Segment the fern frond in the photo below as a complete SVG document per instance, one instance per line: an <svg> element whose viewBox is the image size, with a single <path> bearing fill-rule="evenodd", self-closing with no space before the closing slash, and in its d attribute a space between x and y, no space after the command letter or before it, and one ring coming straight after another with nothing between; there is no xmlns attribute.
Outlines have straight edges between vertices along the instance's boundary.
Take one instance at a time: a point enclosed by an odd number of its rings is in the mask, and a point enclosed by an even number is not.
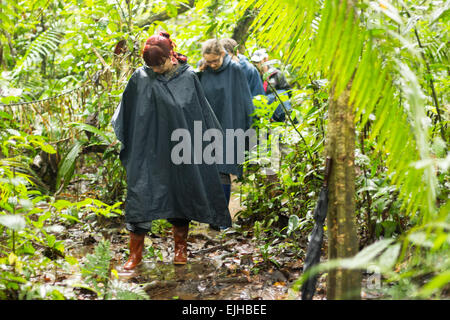
<svg viewBox="0 0 450 320"><path fill-rule="evenodd" d="M111 281L111 286L110 291L111 299L118 300L148 300L150 299L148 295L142 287L138 285L133 283L129 283L121 281L115 279Z"/></svg>
<svg viewBox="0 0 450 320"><path fill-rule="evenodd" d="M12 74L13 78L17 78L23 71L29 68L34 64L40 61L44 57L48 56L54 51L56 51L63 38L62 24L57 23L39 35L29 46L23 57L19 60Z"/></svg>

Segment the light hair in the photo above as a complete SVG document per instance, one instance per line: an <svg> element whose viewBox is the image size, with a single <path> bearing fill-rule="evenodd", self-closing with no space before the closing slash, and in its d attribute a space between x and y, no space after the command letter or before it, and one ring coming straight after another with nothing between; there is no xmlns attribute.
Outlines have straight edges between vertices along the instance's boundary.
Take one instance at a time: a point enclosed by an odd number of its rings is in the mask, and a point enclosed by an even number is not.
<svg viewBox="0 0 450 320"><path fill-rule="evenodd" d="M234 39L230 38L224 38L226 39L221 39L220 42L226 51L230 54L235 55L235 50L238 45L238 44Z"/></svg>
<svg viewBox="0 0 450 320"><path fill-rule="evenodd" d="M225 52L225 50L222 44L216 39L208 39L210 40L206 40L202 45L202 55L207 54L211 54L220 55Z"/></svg>

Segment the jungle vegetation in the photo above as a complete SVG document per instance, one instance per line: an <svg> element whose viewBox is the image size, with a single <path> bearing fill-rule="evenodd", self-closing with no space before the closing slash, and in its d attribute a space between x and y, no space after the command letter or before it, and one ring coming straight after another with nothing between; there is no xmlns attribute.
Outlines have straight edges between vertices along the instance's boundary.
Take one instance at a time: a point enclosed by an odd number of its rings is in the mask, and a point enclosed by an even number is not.
<svg viewBox="0 0 450 320"><path fill-rule="evenodd" d="M69 254L70 241L60 235L57 228L75 226L83 231L101 235L100 226L107 221L122 221L126 187L125 173L118 157L120 146L113 132L110 121L129 77L143 63L140 55L143 42L157 31L167 30L193 67L201 58L201 43L210 38L232 37L238 42L240 52L248 57L258 48L266 48L293 86L291 119L283 123L268 121L273 108L263 96L254 98L259 128L281 129L285 149L275 181L268 181L259 169L267 164L249 165L237 191L244 207L235 217L235 230L245 235L251 234L266 261L281 241L294 250L296 259L304 259L305 243L314 223L312 215L322 183L325 158L329 156L334 159L330 185L325 245L327 256L315 271L327 275L327 299L361 298L361 275L379 273L381 283L376 289L383 299L448 299L450 286L450 232L448 127L449 115L449 2L438 0L323 0L305 1L283 0L179 0L40 0L0 1L0 299L74 299L73 287L44 284L41 275L49 270L77 270L83 278L75 287L93 291L102 299L149 298L140 286L119 280L114 269L109 268L111 253L108 241L100 241L94 251L82 258ZM290 283L290 298L296 297L305 275ZM161 233L168 229L167 223L154 223L153 232Z"/></svg>

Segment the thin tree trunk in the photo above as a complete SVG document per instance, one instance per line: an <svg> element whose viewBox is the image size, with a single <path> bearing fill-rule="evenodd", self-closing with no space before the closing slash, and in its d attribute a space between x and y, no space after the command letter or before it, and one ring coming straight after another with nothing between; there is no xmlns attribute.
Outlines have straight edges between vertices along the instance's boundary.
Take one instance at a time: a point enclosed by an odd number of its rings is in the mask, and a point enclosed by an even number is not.
<svg viewBox="0 0 450 320"><path fill-rule="evenodd" d="M328 117L328 125L325 144L325 152L327 157L331 157L333 165L329 179L329 195L327 220L328 232L328 256L330 260L351 257L357 254L359 245L356 226L355 201L355 146L356 142L354 109L349 103L349 99L352 83L351 79L345 89L340 95L336 96L335 88L333 85L330 94ZM328 300L361 299L361 274L359 270L338 269L329 271L327 281L327 296ZM347 1L347 19L355 19L355 15L350 13L355 7L355 0L339 0L342 2Z"/></svg>
<svg viewBox="0 0 450 320"><path fill-rule="evenodd" d="M42 54L41 57L42 57L41 68L41 74L44 76L42 77L46 77L47 63L47 56L44 54ZM42 13L40 20L42 29L42 33L44 33L46 30L46 28L44 20L44 13Z"/></svg>
<svg viewBox="0 0 450 320"><path fill-rule="evenodd" d="M143 26L146 31L148 29L150 25L157 21L163 21L167 20L171 18L167 12L163 10L163 12L156 14L150 16L144 19L137 22L136 25L137 25L142 28ZM178 15L179 15L186 12L191 9L195 6L195 1L197 0L188 0L188 2L186 3L181 3L181 4L177 6L177 11Z"/></svg>
<svg viewBox="0 0 450 320"><path fill-rule="evenodd" d="M339 97L335 97L334 87L331 91L329 107L329 119L326 137L325 149L326 155L332 157L333 165L329 179L329 196L327 221L328 231L328 259L344 258L354 256L358 251L358 242L355 219L355 168L354 164L355 136L354 114L353 109L349 104L349 98L351 83ZM360 299L360 271L336 269L328 272L327 299Z"/></svg>
<svg viewBox="0 0 450 320"><path fill-rule="evenodd" d="M232 37L238 44L238 50L243 54L245 51L245 43L247 40L249 33L248 31L250 26L253 22L255 18L255 15L252 9L247 9L244 14L239 20L235 28L234 28Z"/></svg>

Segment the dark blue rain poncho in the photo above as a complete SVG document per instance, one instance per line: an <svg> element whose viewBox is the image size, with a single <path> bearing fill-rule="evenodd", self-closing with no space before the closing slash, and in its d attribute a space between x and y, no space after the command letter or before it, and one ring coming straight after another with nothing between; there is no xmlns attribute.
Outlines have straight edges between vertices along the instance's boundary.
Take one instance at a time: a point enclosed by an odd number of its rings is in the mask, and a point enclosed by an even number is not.
<svg viewBox="0 0 450 320"><path fill-rule="evenodd" d="M269 81L271 85L276 91L278 96L282 99L284 95L288 98L283 103L287 111L291 112L290 91L291 87L290 87L281 71L273 67L270 67L267 73L269 74L268 78L263 85L265 88L268 100L268 104L276 103L277 107L273 114L271 118L273 121L280 122L284 122L286 117L285 111L278 99L276 95L267 83Z"/></svg>
<svg viewBox="0 0 450 320"><path fill-rule="evenodd" d="M274 112L271 118L273 121L278 122L284 122L286 118L286 114L284 109L275 94L275 93L272 92L267 94L268 102L269 106L273 103L277 103L277 107ZM291 112L292 106L291 108L291 103L289 99L290 98L288 92L284 90L276 90L278 95L282 100L284 95L285 96L287 97L287 100L283 101L283 103L285 107L288 112Z"/></svg>
<svg viewBox="0 0 450 320"><path fill-rule="evenodd" d="M137 69L130 79L123 94L122 99L114 115L112 124L117 137L122 143L120 158L126 170L128 186L125 213L126 223L139 223L160 219L179 218L228 227L231 226L231 218L227 206L216 164L174 164L171 160L171 150L179 141L171 141L172 132L176 129L185 128L194 138L194 121L201 121L203 132L209 128L221 128L206 99L199 81L191 67L187 63L182 63L170 79L162 75L155 74L146 66ZM192 137L191 144L195 143Z"/></svg>
<svg viewBox="0 0 450 320"><path fill-rule="evenodd" d="M251 115L254 111L254 107L252 101L252 96L244 73L239 64L232 61L229 55L225 55L222 66L216 70L207 67L205 71L202 72L201 81L205 94L216 116L222 127L224 134L228 128L234 130L241 129L245 132L251 127L253 120ZM243 171L238 159L237 140L228 139L225 133L223 141L223 164L218 164L219 172L227 174L232 174L241 177ZM230 145L234 144L234 159L231 163L227 163L227 144Z"/></svg>
<svg viewBox="0 0 450 320"><path fill-rule="evenodd" d="M265 95L265 92L263 87L263 83L261 78L259 72L253 64L249 62L247 58L243 55L242 54L238 54L239 61L240 65L246 76L247 80L251 93L253 97L259 95Z"/></svg>

